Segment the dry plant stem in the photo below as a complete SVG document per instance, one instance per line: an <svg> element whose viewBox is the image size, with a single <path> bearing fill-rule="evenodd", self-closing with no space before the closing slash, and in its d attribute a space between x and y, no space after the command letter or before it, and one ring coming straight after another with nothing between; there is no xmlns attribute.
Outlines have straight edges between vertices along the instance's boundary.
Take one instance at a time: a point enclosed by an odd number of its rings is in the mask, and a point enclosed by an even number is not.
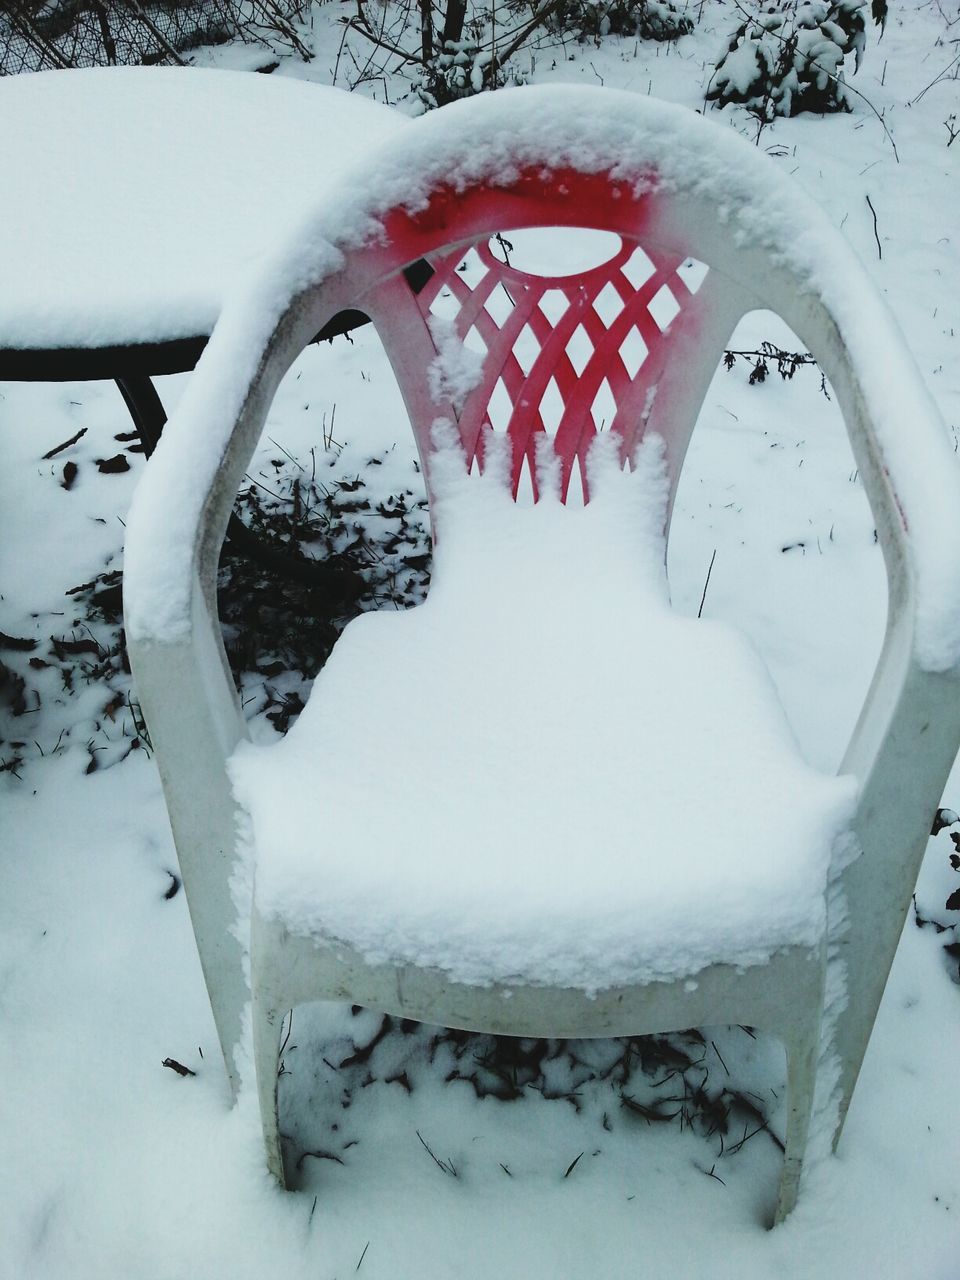
<svg viewBox="0 0 960 1280"><path fill-rule="evenodd" d="M357 16L352 25L373 40L380 47L418 65L423 65L421 57L403 50L387 34L388 29L387 22L388 6L381 6L381 16L378 24L372 24L364 7L364 0L357 0ZM402 8L399 17L393 22L393 30L400 30L401 36L406 28L411 4L405 3Z"/></svg>
<svg viewBox="0 0 960 1280"><path fill-rule="evenodd" d="M877 214L869 195L868 193L865 197L872 215L874 235L878 250L878 258L882 260L882 249L878 231L878 223Z"/></svg>
<svg viewBox="0 0 960 1280"><path fill-rule="evenodd" d="M910 101L909 105L914 105L920 101L929 90L933 87L941 80L945 78L954 67L960 68L960 53L951 60L947 66L940 71L936 77L931 81Z"/></svg>
<svg viewBox="0 0 960 1280"><path fill-rule="evenodd" d="M265 31L281 36L294 47L305 63L313 60L314 56L288 21L275 5L269 3L269 0L261 0L261 19L259 24ZM265 39L261 36L257 36L261 40Z"/></svg>
<svg viewBox="0 0 960 1280"><path fill-rule="evenodd" d="M278 33L290 43L304 61L309 61L313 60L313 54L300 39L288 18L282 13L274 0L259 0L261 11L262 24L268 32L272 31Z"/></svg>
<svg viewBox="0 0 960 1280"><path fill-rule="evenodd" d="M549 0L534 13L529 23L521 29L502 52L491 66L501 66L509 60L536 29L543 24L545 20L562 7L564 0Z"/></svg>
<svg viewBox="0 0 960 1280"><path fill-rule="evenodd" d="M750 350L737 350L727 349L724 355L749 359L760 358L775 359L780 355L788 357L791 363L798 365L816 365L816 359L808 353L796 352L782 352L775 348L771 350L758 349Z"/></svg>
<svg viewBox="0 0 960 1280"><path fill-rule="evenodd" d="M437 1157L417 1129L416 1135L425 1150L440 1170L445 1173L457 1178L458 1174L456 1169L452 1162L448 1160L444 1161Z"/></svg>
<svg viewBox="0 0 960 1280"><path fill-rule="evenodd" d="M403 63L410 63L420 66L424 65L421 57L408 51L399 48L386 40L383 36L378 36L369 26L364 14L360 18L354 17L345 22L347 29L355 31L382 48L400 58Z"/></svg>
<svg viewBox="0 0 960 1280"><path fill-rule="evenodd" d="M383 70L379 66L374 68L373 74L370 71L379 45L374 45L362 67L358 65L357 61L351 50L347 50L356 71L356 77L350 87L354 91L358 86L367 80L376 78L376 72ZM378 38L382 39L385 30L386 18L386 6L381 11L382 15L380 27L377 33ZM346 33L349 28L345 28L344 35L345 40Z"/></svg>
<svg viewBox="0 0 960 1280"><path fill-rule="evenodd" d="M702 617L703 610L714 564L717 554L717 549L714 548L709 565L697 614L698 618ZM725 1071L727 1066L723 1063ZM720 1056L718 1051L717 1056Z"/></svg>

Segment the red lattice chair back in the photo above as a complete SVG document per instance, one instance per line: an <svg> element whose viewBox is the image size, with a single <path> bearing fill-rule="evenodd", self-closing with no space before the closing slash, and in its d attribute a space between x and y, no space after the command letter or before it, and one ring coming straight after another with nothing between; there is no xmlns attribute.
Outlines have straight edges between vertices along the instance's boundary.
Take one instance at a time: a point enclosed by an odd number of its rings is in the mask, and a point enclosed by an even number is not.
<svg viewBox="0 0 960 1280"><path fill-rule="evenodd" d="M641 194L606 174L587 175L567 170L550 174L524 173L510 189L437 190L427 208L413 215L398 209L383 219L389 243L375 251L394 271L363 300L381 335L395 370L429 480L430 428L439 416L455 420L469 466L482 468L486 431L506 432L512 444L511 479L515 498L525 484L538 497L535 460L537 438L548 432L561 463L561 497L579 493L588 501L585 458L596 432L609 429L620 437L621 459L627 463L645 432L653 426L667 441L668 464L675 481L705 391L727 335L705 265L644 239L643 233L660 200L654 189ZM583 228L608 233L604 259L569 274L560 255L548 275L518 266L509 235L535 228ZM433 272L417 294L395 270L421 259ZM474 378L460 396L450 387L449 366L471 365ZM560 254L580 247L574 237L556 242Z"/></svg>

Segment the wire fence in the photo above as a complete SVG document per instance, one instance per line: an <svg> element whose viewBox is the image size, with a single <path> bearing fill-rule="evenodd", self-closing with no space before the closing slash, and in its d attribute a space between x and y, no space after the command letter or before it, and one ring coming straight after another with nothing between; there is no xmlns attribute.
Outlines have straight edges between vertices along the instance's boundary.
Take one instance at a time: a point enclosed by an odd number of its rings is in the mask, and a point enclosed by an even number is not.
<svg viewBox="0 0 960 1280"><path fill-rule="evenodd" d="M201 45L222 43L235 38L263 43L278 36L300 49L296 23L308 0L149 0L13 0L0 10L0 75L60 68L136 64L184 63L188 51Z"/></svg>

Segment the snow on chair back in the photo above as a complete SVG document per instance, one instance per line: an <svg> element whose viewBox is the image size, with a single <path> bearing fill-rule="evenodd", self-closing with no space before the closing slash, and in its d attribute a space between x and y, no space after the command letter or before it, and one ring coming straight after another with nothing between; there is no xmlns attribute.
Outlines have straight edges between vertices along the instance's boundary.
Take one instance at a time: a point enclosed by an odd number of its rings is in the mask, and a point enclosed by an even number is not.
<svg viewBox="0 0 960 1280"><path fill-rule="evenodd" d="M482 465L486 430L506 431L512 443L511 481L515 497L526 476L537 499L535 452L538 434L551 433L561 465L561 497L580 486L587 501L585 458L594 434L607 428L621 437L621 458L629 459L644 433L674 338L697 317L694 302L706 270L691 259L663 253L616 228L642 226L647 203L657 200L655 192L640 194L609 176L565 172L522 175L511 191L474 190L459 198L444 190L435 193L428 209L412 216L398 211L385 220L394 247L416 239L416 233L442 228L451 202L462 226L465 203L485 226L483 234L425 254L434 273L414 300L436 353L427 372L452 399L468 466ZM553 274L538 274L516 264L510 234L533 226L579 228L611 232L603 261L572 273L563 273L563 256L556 255ZM422 364L394 360L423 457L429 454L429 425L405 382L424 376Z"/></svg>

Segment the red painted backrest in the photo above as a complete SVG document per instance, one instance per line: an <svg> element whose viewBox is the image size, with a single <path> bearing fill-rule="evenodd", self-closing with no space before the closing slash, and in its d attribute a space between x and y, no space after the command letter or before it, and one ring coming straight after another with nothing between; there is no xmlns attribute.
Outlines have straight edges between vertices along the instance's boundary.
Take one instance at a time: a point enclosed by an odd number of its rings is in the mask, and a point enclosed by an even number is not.
<svg viewBox="0 0 960 1280"><path fill-rule="evenodd" d="M395 277L374 315L397 374L423 458L430 457L430 429L437 416L454 417L469 464L482 466L486 430L506 431L512 443L512 483L515 496L528 469L533 495L537 497L535 454L539 433L551 433L561 464L561 496L566 500L572 479L580 481L586 501L585 455L596 432L607 429L621 437L621 458L629 459L644 432L659 382L678 334L698 324L697 293L707 271L698 263L643 243L642 232L658 196L655 191L638 192L609 176L568 171L522 175L508 190L486 188L457 193L445 188L435 192L427 208L413 214L397 210L385 219L391 252L408 262L425 256L434 273L416 296L400 285L413 308L399 294ZM509 231L534 227L585 227L615 233L607 259L574 274L535 274L510 264ZM452 400L425 387L444 347L448 361L450 333L483 367L468 393Z"/></svg>

